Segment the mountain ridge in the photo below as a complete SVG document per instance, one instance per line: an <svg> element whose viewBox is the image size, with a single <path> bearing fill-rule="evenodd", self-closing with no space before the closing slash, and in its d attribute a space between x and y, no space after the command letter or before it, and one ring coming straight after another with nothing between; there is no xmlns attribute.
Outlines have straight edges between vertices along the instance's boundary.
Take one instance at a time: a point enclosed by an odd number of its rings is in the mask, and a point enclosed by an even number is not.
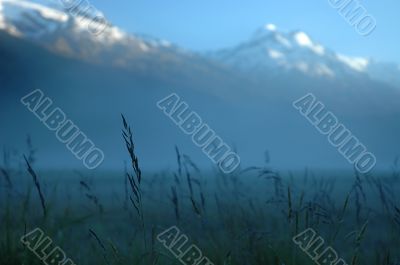
<svg viewBox="0 0 400 265"><path fill-rule="evenodd" d="M262 73L264 71L283 71L294 70L313 77L338 78L347 78L350 76L358 77L364 75L376 80L389 83L400 88L400 66L394 63L383 63L363 57L354 57L343 55L323 46L319 43L314 41L308 34L300 30L292 31L287 33L279 32L274 24L267 24L259 29L246 41L231 48L227 48L212 52L210 52L210 56L242 71ZM390 74L382 75L383 71Z"/></svg>
<svg viewBox="0 0 400 265"><path fill-rule="evenodd" d="M89 61L111 63L121 67L132 67L132 62L149 55L167 58L168 62L179 60L187 56L203 57L252 75L262 75L267 71L276 74L280 72L295 71L314 78L333 78L344 79L366 75L372 79L390 84L400 88L400 66L393 63L385 63L362 57L352 57L337 53L315 41L306 33L300 30L293 31L286 33L280 32L274 24L267 24L257 30L249 39L234 47L208 52L204 54L195 53L182 48L167 41L141 34L129 34L111 24L99 36L95 36L85 29L89 23L86 18L72 16L65 10L49 1L44 0L33 2L22 0L0 0L0 29L5 31L14 36L28 39L46 47L53 51Z"/></svg>

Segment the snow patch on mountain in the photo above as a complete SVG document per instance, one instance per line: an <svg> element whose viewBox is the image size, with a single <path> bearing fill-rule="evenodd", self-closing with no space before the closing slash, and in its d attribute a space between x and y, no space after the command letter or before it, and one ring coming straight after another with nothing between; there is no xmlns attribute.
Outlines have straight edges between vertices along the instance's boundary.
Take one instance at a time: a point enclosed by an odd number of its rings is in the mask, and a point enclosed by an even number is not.
<svg viewBox="0 0 400 265"><path fill-rule="evenodd" d="M277 29L276 25L272 24L266 24L265 27L266 30L272 31L276 31Z"/></svg>
<svg viewBox="0 0 400 265"><path fill-rule="evenodd" d="M272 49L268 49L269 56L273 59L280 59L285 57L285 55L279 51Z"/></svg>
<svg viewBox="0 0 400 265"><path fill-rule="evenodd" d="M21 8L34 10L38 12L44 19L54 20L59 22L62 23L67 21L69 16L65 14L65 13L58 10L41 5L33 2L9 0L0 0L3 2L7 4L7 3L11 3L10 7L14 6L17 7ZM15 12L15 16L21 16L23 9L14 9Z"/></svg>
<svg viewBox="0 0 400 265"><path fill-rule="evenodd" d="M369 60L365 58L361 57L351 57L340 54L337 54L337 59L340 61L344 63L353 69L360 72L366 72L367 68L369 64Z"/></svg>
<svg viewBox="0 0 400 265"><path fill-rule="evenodd" d="M324 55L325 48L322 46L318 44L314 44L306 33L302 32L298 32L294 34L294 40L296 41L297 45L309 48L310 49L314 52L319 55Z"/></svg>

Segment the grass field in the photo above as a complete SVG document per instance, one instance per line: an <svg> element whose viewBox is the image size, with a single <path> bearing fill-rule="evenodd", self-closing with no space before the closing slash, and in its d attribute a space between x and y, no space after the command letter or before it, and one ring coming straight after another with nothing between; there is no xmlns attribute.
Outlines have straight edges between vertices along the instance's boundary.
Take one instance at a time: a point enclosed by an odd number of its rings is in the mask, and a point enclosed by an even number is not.
<svg viewBox="0 0 400 265"><path fill-rule="evenodd" d="M324 241L322 248L309 248L319 254L330 245L347 264L395 265L400 263L400 169L396 161L390 172L361 175L357 172L313 171L306 169L300 172L277 172L268 166L244 168L227 175L214 168L207 171L199 169L189 156L182 154L176 147L176 170L156 173L141 171L128 125L124 124L124 139L128 150L129 166L119 171L35 171L35 160L33 151L15 167L10 167L5 153L1 170L0 187L0 265L28 265L43 264L41 260L20 241L21 237L38 227L53 240L52 246L59 246L76 265L103 264L109 265L142 264L180 264L179 260L156 239L158 234L174 225L189 238L188 242L197 246L212 264L235 265L284 265L317 264L293 242L293 237L311 227ZM43 251L48 254L51 247Z"/></svg>
<svg viewBox="0 0 400 265"><path fill-rule="evenodd" d="M215 264L314 264L312 260L293 243L292 238L309 226L324 238L326 244L333 247L348 264L398 264L400 252L400 216L398 196L400 178L396 173L377 176L340 173L321 173L317 176L309 171L280 174L265 168L254 168L238 174L225 175L217 171L202 173L185 157L176 172L143 173L140 188L142 199L138 211L133 204L135 197L128 179L124 172L102 172L98 174L81 172L40 172L37 176L44 198L45 212L41 205L39 193L30 173L22 171L7 171L8 178L2 178L1 207L1 235L0 264L42 264L20 241L21 236L39 226L76 264L180 264L156 239L156 235L170 226L176 226Z"/></svg>

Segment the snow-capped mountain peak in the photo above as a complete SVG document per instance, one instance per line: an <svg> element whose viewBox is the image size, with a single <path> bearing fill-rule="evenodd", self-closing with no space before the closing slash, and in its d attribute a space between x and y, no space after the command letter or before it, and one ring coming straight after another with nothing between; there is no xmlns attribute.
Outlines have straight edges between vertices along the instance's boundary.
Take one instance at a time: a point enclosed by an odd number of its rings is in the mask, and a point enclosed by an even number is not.
<svg viewBox="0 0 400 265"><path fill-rule="evenodd" d="M103 12L93 9L88 9L78 6L67 9L58 1L50 0L0 0L0 31L4 31L13 36L35 41L49 48L69 53L73 50L85 50L84 53L91 52L95 53L103 49L112 50L113 45L125 46L128 50L136 49L145 52L160 48L177 50L179 48L167 41L151 37L130 34L106 21L97 19L100 17L104 18ZM101 34L92 34L96 28L102 28ZM81 57L84 52L78 52ZM60 50L58 46L63 46ZM92 46L97 46L94 50ZM79 46L72 47L74 44Z"/></svg>
<svg viewBox="0 0 400 265"><path fill-rule="evenodd" d="M266 30L272 31L276 31L277 29L276 25L272 24L267 24L264 26Z"/></svg>
<svg viewBox="0 0 400 265"><path fill-rule="evenodd" d="M69 16L61 10L56 9L49 6L29 1L18 0L0 0L0 29L1 29L15 36L29 35L31 37L39 36L44 33L53 31L56 26L68 22Z"/></svg>
<svg viewBox="0 0 400 265"><path fill-rule="evenodd" d="M113 26L107 21L96 19L94 18L105 18L101 12L94 9L83 9L78 6L68 9L61 5L61 2L56 1L44 0L29 1L25 0L0 0L0 30L5 31L14 36L29 38L42 38L60 31L73 33L78 35L82 33L89 36L94 41L114 43L128 36L123 31ZM104 29L102 34L92 34L96 28Z"/></svg>
<svg viewBox="0 0 400 265"><path fill-rule="evenodd" d="M271 24L266 24L266 25L257 30L253 35L251 39L252 42L263 42L268 41L270 45L272 42L276 42L277 45L281 45L283 49L292 49L293 47L304 48L310 50L319 55L323 55L326 49L321 45L313 41L310 36L308 36L305 32L301 31L296 31L292 33L288 34L284 34L278 31L277 25Z"/></svg>
<svg viewBox="0 0 400 265"><path fill-rule="evenodd" d="M258 73L264 72L267 70L271 71L292 70L299 71L305 74L313 76L323 76L332 78L337 74L330 61L333 54L320 44L313 41L311 37L302 31L296 31L288 33L280 32L274 24L268 24L257 30L249 40L233 48L220 51L214 53L214 57L241 70Z"/></svg>
<svg viewBox="0 0 400 265"><path fill-rule="evenodd" d="M301 47L305 47L311 50L312 50L315 54L323 56L325 52L325 48L322 45L314 43L309 36L305 33L301 31L300 31L293 33L293 38L296 44Z"/></svg>
<svg viewBox="0 0 400 265"><path fill-rule="evenodd" d="M109 22L99 21L94 18L102 17L102 12L95 10L91 10L89 14L87 10L80 10L78 6L66 10L59 1L41 0L30 1L22 0L0 0L0 31L4 31L15 37L26 39L37 43L51 50L70 56L74 56L86 60L94 60L98 62L101 56L105 56L122 64L126 63L121 63L120 52L121 47L126 50L125 55L128 58L130 54L146 53L158 47L165 47L168 45L165 41L161 43L149 42L125 32L116 26L112 26ZM94 28L103 28L101 34L92 34ZM114 49L115 46L119 46L119 49Z"/></svg>
<svg viewBox="0 0 400 265"><path fill-rule="evenodd" d="M393 85L400 87L400 69L398 65L394 64L383 64L364 57L353 57L334 52L315 41L304 31L283 32L278 30L277 26L273 24L266 24L255 32L248 41L246 41L235 47L221 50L213 53L211 57L242 71L257 75L268 73L273 73L277 74L287 71L296 71L312 77L317 77L343 79L353 77L368 76L379 81L389 82Z"/></svg>

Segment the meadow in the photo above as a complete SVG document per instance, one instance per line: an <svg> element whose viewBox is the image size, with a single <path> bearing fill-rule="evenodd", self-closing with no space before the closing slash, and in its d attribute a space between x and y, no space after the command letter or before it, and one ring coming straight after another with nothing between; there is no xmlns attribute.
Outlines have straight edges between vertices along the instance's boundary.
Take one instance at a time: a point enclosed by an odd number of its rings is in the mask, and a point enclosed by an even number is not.
<svg viewBox="0 0 400 265"><path fill-rule="evenodd" d="M304 170L293 172L279 172L270 167L267 159L264 166L258 167L242 168L231 174L224 174L215 167L205 171L176 147L176 170L157 172L142 171L129 125L124 123L124 138L127 148L127 167L118 171L35 171L35 151L29 152L25 158L21 157L20 168L10 168L8 156L5 152L1 166L0 221L0 265L29 265L44 264L19 241L22 236L36 228L40 228L78 265L100 264L111 265L144 264L155 264L172 265L181 263L156 238L159 233L172 226L178 227L201 251L214 265L262 265L296 265L317 264L292 241L293 237L308 228L314 229L338 254L348 264L394 265L400 263L400 165L397 160L388 172L364 174L353 172Z"/></svg>

